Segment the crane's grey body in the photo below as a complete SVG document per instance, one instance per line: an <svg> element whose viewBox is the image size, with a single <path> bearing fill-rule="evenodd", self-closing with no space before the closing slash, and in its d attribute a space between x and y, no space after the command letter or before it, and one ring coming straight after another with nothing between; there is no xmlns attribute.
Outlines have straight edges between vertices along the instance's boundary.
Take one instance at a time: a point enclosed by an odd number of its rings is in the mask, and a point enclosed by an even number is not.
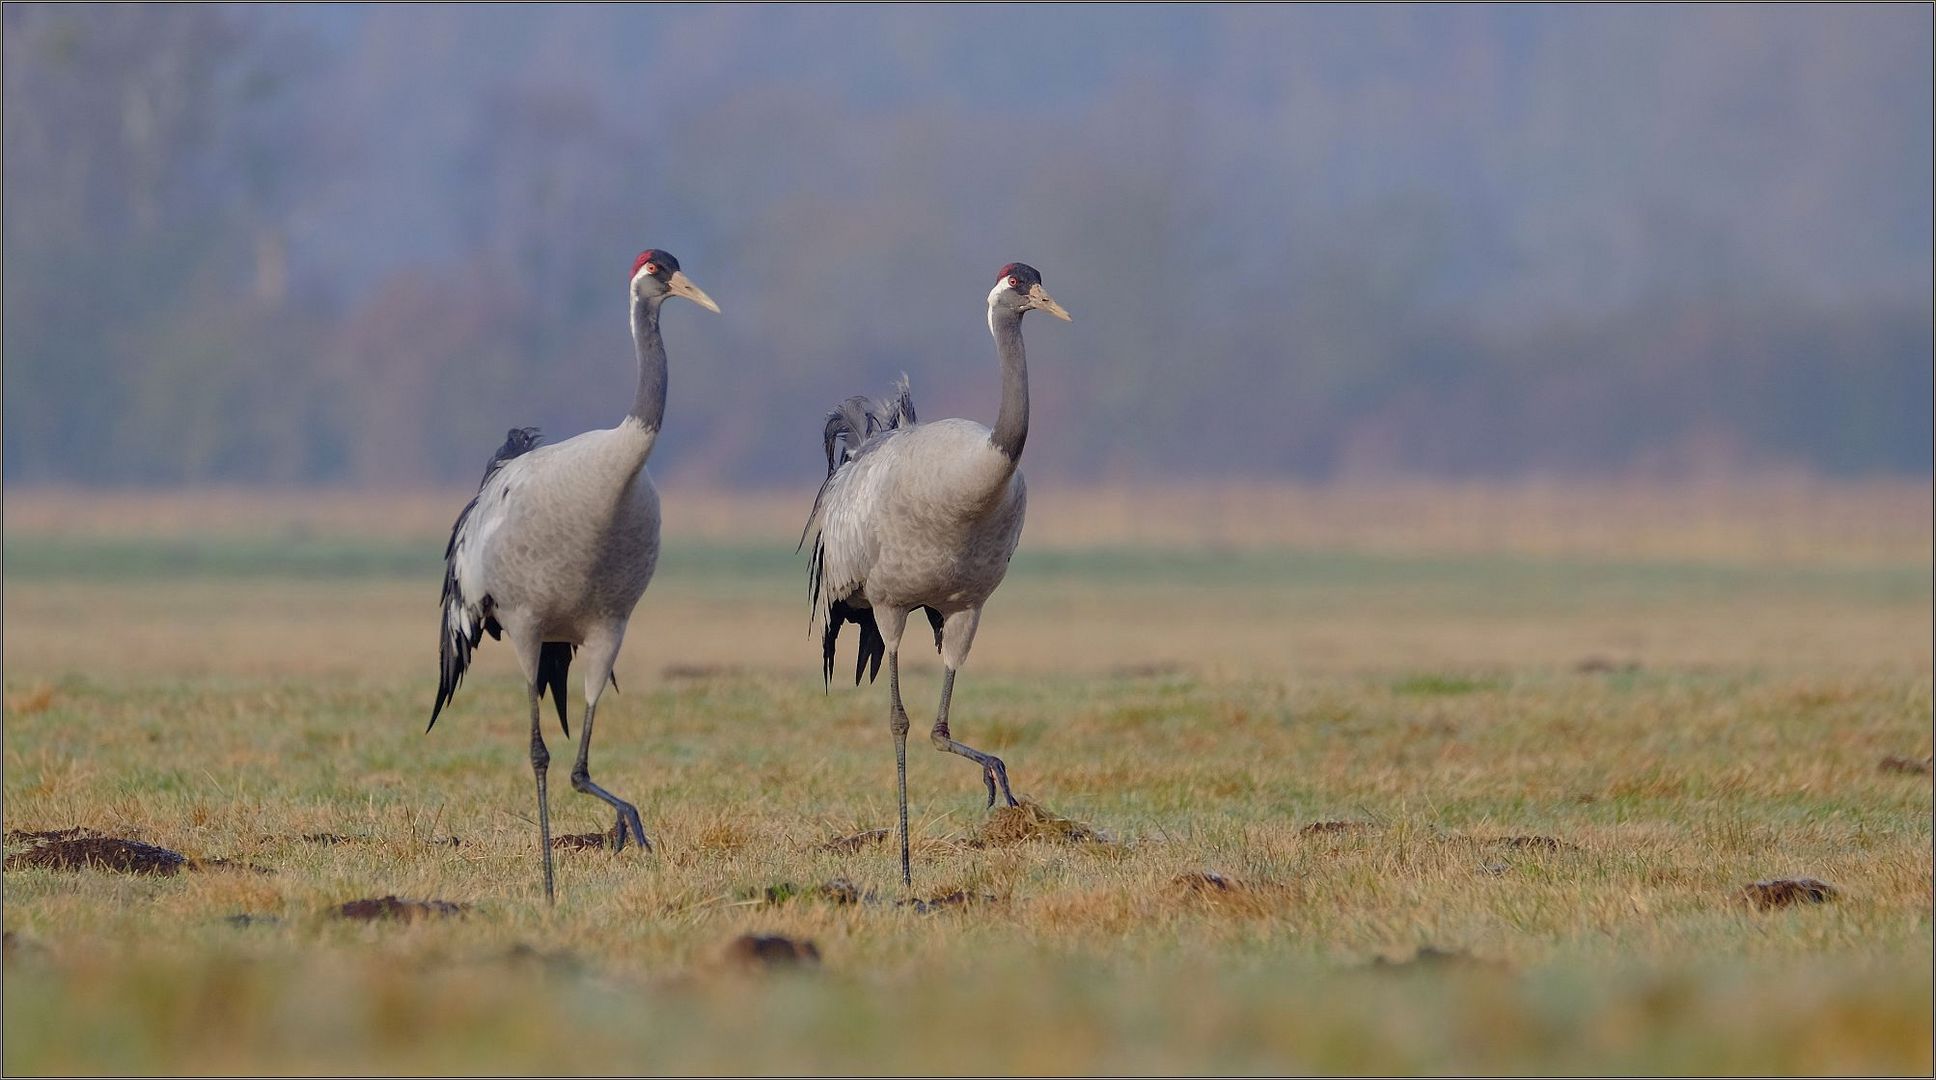
<svg viewBox="0 0 1936 1080"><path fill-rule="evenodd" d="M989 324L1002 365L1003 399L994 429L961 418L919 424L904 378L886 400L850 399L828 415L825 432L828 472L802 537L813 537L813 561L809 571L814 630L823 644L823 672L830 681L839 630L848 621L861 628L855 679L877 673L883 655L890 673L890 728L895 740L899 789L899 836L904 884L911 884L904 747L910 724L899 694L898 653L908 614L925 608L945 670L932 744L980 764L991 807L998 792L1013 806L1005 762L951 738L948 715L953 683L972 646L983 606L1002 581L1021 535L1028 497L1018 463L1028 430L1027 369L1019 325L1024 312L1038 309L1069 318L1041 287L1039 274L1022 264L1009 264L989 296Z"/></svg>
<svg viewBox="0 0 1936 1080"><path fill-rule="evenodd" d="M989 428L969 420L951 419L879 432L830 478L816 522L824 551L820 580L827 596L882 609L932 608L944 617L980 609L1003 579L1021 533L1026 507L1026 486L1019 468L992 445ZM823 622L815 630L824 631L825 606L816 607Z"/></svg>
<svg viewBox="0 0 1936 1080"><path fill-rule="evenodd" d="M657 433L629 420L616 428L585 433L564 442L536 448L502 465L479 491L476 507L457 536L453 564L463 597L491 597L493 614L522 659L530 657L528 675L535 675L537 645L558 641L616 654L631 614L654 574L660 546L660 502L645 463ZM594 674L588 667L586 697L591 704L609 672ZM465 620L482 617L474 608L449 613Z"/></svg>
<svg viewBox="0 0 1936 1080"><path fill-rule="evenodd" d="M578 751L571 776L574 789L598 798L615 809L614 849L623 849L628 837L647 850L651 847L635 807L600 787L589 776L588 756L598 702L609 681L631 615L653 576L659 552L660 503L645 464L657 439L665 404L666 356L659 330L659 307L669 295L683 295L716 312L718 307L681 273L675 258L650 249L634 263L630 308L640 376L632 409L620 424L548 446L536 446L536 429L514 429L485 472L478 493L457 517L446 553L440 681L431 724L452 697L483 634L508 639L526 678L530 716L530 755L536 783L546 898L554 897L546 776L550 759L538 725L541 697L551 692L562 728L566 723L565 685L573 657L582 651L584 708Z"/></svg>

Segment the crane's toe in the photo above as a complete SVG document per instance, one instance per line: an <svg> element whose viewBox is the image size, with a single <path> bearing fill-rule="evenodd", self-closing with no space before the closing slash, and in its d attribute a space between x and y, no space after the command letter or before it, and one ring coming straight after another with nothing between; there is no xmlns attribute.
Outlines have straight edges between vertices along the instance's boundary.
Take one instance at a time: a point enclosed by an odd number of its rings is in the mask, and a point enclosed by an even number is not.
<svg viewBox="0 0 1936 1080"><path fill-rule="evenodd" d="M636 842L640 849L648 853L654 850L643 828L642 822L635 808L629 804L621 803L617 809L614 831L614 853L621 852L624 848L628 835Z"/></svg>
<svg viewBox="0 0 1936 1080"><path fill-rule="evenodd" d="M988 786L989 794L988 805L991 809L994 805L996 785L998 781L1002 796L1009 807L1017 806L1018 802L1012 793L1004 764L1001 759L991 756L984 768L984 779Z"/></svg>

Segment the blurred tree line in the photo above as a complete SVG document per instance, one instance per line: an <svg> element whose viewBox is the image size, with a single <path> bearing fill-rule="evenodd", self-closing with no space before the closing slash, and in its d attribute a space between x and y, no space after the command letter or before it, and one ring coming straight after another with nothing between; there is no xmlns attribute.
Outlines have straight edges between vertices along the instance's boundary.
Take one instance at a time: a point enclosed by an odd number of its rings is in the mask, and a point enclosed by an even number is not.
<svg viewBox="0 0 1936 1080"><path fill-rule="evenodd" d="M1796 468L1837 474L1929 471L1931 446L1931 42L1926 8L797 8L73 7L9 4L0 15L4 86L4 469L9 482L98 484L254 482L390 485L470 481L507 426L536 422L558 437L617 420L633 379L622 292L631 255L647 244L673 250L726 311L668 313L673 402L654 468L691 483L811 484L823 407L909 371L925 415L993 416L997 379L980 307L997 265L1033 261L1078 322L1031 330L1036 425L1030 468L1073 478L1658 475Z"/></svg>

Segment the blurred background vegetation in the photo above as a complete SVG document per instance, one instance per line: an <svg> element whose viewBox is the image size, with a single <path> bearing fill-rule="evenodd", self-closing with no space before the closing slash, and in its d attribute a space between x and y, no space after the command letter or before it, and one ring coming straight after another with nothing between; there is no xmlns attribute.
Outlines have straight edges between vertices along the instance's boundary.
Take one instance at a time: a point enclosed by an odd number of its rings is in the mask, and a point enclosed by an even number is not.
<svg viewBox="0 0 1936 1080"><path fill-rule="evenodd" d="M1931 442L1931 14L1926 7L1677 8L500 7L66 7L9 3L4 12L4 475L11 484L124 486L219 483L405 487L469 482L508 426L537 422L557 437L618 419L632 379L621 279L641 246L671 249L726 310L669 314L674 399L654 469L688 487L811 485L823 407L908 370L926 414L993 415L997 382L980 306L996 266L1031 260L1078 322L1036 330L1034 472L1075 481L1142 482L1208 476L1272 479L1927 475Z"/></svg>

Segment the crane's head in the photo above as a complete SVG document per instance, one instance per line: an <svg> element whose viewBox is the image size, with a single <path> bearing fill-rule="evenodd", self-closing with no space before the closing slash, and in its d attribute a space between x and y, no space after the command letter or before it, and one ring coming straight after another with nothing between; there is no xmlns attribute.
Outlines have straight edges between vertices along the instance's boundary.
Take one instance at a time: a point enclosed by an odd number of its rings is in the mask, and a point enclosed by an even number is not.
<svg viewBox="0 0 1936 1080"><path fill-rule="evenodd" d="M681 296L714 313L719 313L719 307L704 291L694 284L682 273L677 259L670 254L658 249L647 249L637 256L632 268L631 288L634 298L655 303L661 302L669 296Z"/></svg>
<svg viewBox="0 0 1936 1080"><path fill-rule="evenodd" d="M1010 263L1000 269L996 284L988 298L992 318L994 312L1004 310L1024 313L1030 310L1042 310L1064 321L1070 321L1072 316L1044 290L1040 273L1032 267L1022 263Z"/></svg>

